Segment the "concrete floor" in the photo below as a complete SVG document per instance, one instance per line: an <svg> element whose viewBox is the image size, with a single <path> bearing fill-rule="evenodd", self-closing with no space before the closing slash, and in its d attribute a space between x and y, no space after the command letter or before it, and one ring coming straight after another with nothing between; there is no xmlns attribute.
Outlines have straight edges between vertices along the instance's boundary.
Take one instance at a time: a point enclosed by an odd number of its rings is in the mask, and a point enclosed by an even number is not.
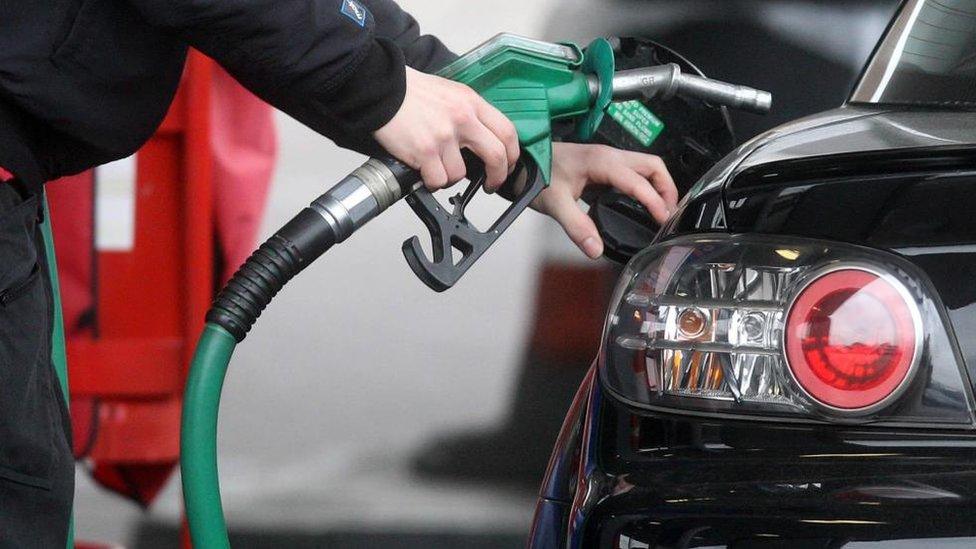
<svg viewBox="0 0 976 549"><path fill-rule="evenodd" d="M489 425L500 418L506 408L528 318L542 234L552 222L534 214L523 217L455 289L437 295L423 286L406 266L399 249L401 241L424 230L406 205L400 205L301 275L276 299L236 355L224 393L220 431L222 487L231 527L309 532L354 532L527 533L534 495L484 486L422 483L409 475L406 458L431 436L444 430ZM280 160L263 234L267 236L308 202L363 161L280 114ZM426 32L439 35L455 51L463 51L502 30L540 37L558 1L482 0L404 0L400 3L418 18ZM97 489L81 472L78 477L76 527L79 539L127 542L142 524L175 525L180 512L176 477L148 513Z"/></svg>

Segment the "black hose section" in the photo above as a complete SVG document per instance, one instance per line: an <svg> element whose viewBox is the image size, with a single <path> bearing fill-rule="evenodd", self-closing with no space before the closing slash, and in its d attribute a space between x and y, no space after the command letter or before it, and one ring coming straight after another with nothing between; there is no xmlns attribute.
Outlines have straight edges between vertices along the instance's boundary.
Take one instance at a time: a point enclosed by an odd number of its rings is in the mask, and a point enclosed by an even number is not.
<svg viewBox="0 0 976 549"><path fill-rule="evenodd" d="M332 227L320 214L310 208L305 208L264 243L250 256L219 293L206 317L207 322L214 323L224 328L240 343L266 307L285 284L335 244L336 236Z"/></svg>
<svg viewBox="0 0 976 549"><path fill-rule="evenodd" d="M421 176L419 171L392 157L378 157L377 159L385 165L391 172L394 178L401 188L401 196L409 195L415 189L415 185L421 181Z"/></svg>

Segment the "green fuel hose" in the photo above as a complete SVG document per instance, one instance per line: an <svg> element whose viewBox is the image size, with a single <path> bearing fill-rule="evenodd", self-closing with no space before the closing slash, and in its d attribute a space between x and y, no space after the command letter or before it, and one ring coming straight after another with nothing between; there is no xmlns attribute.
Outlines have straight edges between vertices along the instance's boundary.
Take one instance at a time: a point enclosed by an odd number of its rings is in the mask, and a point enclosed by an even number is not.
<svg viewBox="0 0 976 549"><path fill-rule="evenodd" d="M230 548L220 497L217 463L217 420L222 387L230 360L237 343L234 337L219 325L208 323L201 336L192 362L186 387L181 432L181 471L187 517L192 523L193 541L196 548Z"/></svg>
<svg viewBox="0 0 976 549"><path fill-rule="evenodd" d="M393 159L371 159L305 208L256 250L220 292L207 315L207 323L199 340L190 367L183 404L180 457L184 504L194 549L228 549L230 545L220 496L217 460L217 434L219 403L223 384L234 349L244 338L264 309L285 284L335 244L343 241L358 229L414 189L419 179L419 174Z"/></svg>

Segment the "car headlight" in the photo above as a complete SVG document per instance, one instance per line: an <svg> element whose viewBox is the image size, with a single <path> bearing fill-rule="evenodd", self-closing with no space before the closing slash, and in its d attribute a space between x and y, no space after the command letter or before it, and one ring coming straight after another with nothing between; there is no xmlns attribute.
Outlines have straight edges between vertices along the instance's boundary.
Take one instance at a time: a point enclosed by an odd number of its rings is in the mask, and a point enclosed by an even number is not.
<svg viewBox="0 0 976 549"><path fill-rule="evenodd" d="M972 425L967 376L934 292L922 271L893 254L851 245L806 239L752 235L697 235L662 242L636 255L622 275L607 322L600 366L606 386L619 397L636 405L695 413L744 414L778 418L852 422L881 421L886 423Z"/></svg>

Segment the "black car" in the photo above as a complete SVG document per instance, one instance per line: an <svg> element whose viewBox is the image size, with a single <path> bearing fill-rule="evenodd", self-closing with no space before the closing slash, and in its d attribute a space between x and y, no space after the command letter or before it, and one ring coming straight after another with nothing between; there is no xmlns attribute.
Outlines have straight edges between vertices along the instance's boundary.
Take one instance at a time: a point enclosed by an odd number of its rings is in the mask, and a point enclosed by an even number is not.
<svg viewBox="0 0 976 549"><path fill-rule="evenodd" d="M792 122L757 137L715 165L686 196L677 212L649 246L630 259L612 299L599 355L575 398L557 442L539 498L529 547L677 548L682 547L976 547L976 419L973 395L976 355L976 0L907 0L901 7L844 107Z"/></svg>

